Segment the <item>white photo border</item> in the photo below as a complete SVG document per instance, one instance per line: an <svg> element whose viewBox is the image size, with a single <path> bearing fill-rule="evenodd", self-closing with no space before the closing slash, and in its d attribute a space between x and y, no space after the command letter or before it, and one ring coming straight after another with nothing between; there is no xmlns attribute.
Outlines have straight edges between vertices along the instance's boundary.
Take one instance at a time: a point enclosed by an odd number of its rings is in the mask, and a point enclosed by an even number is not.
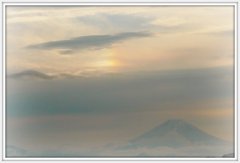
<svg viewBox="0 0 240 163"><path fill-rule="evenodd" d="M111 1L113 0L101 1L71 1L67 2L66 0L50 1L45 0L39 1L34 2L30 0L23 1L19 0L3 0L1 3L1 19L1 26L2 30L1 35L2 38L0 43L2 52L1 61L1 99L2 107L1 111L2 119L1 123L2 127L1 133L2 139L1 143L2 147L1 151L2 155L2 161L227 161L227 162L231 161L238 162L240 158L238 146L240 145L238 132L240 131L239 119L238 121L240 112L238 111L239 105L238 101L240 101L238 97L238 91L239 93L238 84L239 84L238 77L239 73L238 68L238 46L239 46L238 42L239 34L238 30L239 26L239 20L238 9L240 8L239 4L240 2L236 0L230 0L208 1L205 0L200 2L196 1L195 2L191 1L172 1L152 0L150 3L145 0L139 0L135 2L123 1ZM148 5L167 6L226 6L226 5L234 7L234 65L234 125L234 158L193 158L189 157L189 158L184 157L184 158L179 157L173 158L147 157L82 157L14 157L6 157L6 122L6 109L5 104L6 96L6 69L5 65L6 57L6 44L5 40L6 24L5 10L7 6L77 6L75 5L82 6L150 6Z"/></svg>

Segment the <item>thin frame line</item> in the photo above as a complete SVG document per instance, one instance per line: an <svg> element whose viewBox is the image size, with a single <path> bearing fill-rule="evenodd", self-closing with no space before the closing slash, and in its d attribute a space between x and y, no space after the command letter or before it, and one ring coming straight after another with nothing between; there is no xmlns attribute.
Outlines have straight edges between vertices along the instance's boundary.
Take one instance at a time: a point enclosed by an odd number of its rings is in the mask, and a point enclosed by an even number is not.
<svg viewBox="0 0 240 163"><path fill-rule="evenodd" d="M238 70L238 66L237 63L238 63L237 59L238 59L237 55L238 49L236 45L238 40L238 34L237 30L238 24L238 2L219 2L222 3L232 3L237 14L233 15L236 16L236 21L237 21L235 29L236 29L235 38L235 51L234 56L236 64L235 63L234 68ZM64 3L76 3L80 5L80 6L86 4L93 3L97 6L103 6L98 4L100 3L109 3L107 4L113 3L117 5L113 5L115 6L121 6L116 4L124 3L129 3L127 2L80 2L64 2L63 1L63 5L65 5L67 4ZM3 18L4 16L2 27L3 25L3 32L4 30L3 37L3 41L6 41L5 35L6 29L5 11L5 7L9 5L10 6L12 6L12 4L10 5L8 4L13 2L2 2L2 3L4 6L2 12L3 10ZM156 6L165 6L163 5L165 4L161 5L161 3L174 3L176 2L128 2L131 3L143 3L143 5L135 5L138 6L144 6L144 4L154 4L156 3L160 5L153 5ZM4 70L2 70L4 74L5 80L3 80L3 84L4 86L3 91L4 89L4 95L6 95L6 76L6 68L4 72ZM6 52L5 46L5 42L3 42L3 59L3 64L5 69L6 63L4 65L4 62L6 62L5 52ZM237 82L237 71L234 71L234 77L236 77L235 79ZM238 96L238 90L235 93L234 98L235 100ZM233 160L229 158L228 159L220 158L222 159L218 161L220 161ZM5 101L5 96L3 96L4 100L3 101L3 105L6 106ZM32 6L37 6L35 5L41 6L42 6L42 5L37 5L39 2L35 2L33 3L36 4ZM238 83L235 82L234 87L238 89L237 85ZM237 106L235 106L234 109L236 112L237 114ZM3 109L3 110L5 114L3 115L6 115L6 111L5 113L6 108ZM52 3L62 3L62 2L49 2ZM90 158L90 160L86 159L86 160L91 161L95 161ZM22 2L23 3L32 3L34 2ZM137 161L147 161L142 159L140 160ZM199 161L206 161L205 159L203 160L196 160ZM6 118L4 116L3 122L5 118L5 122L6 122ZM189 2L192 3L200 3L198 2ZM211 3L219 3L217 2L208 2ZM237 105L236 102L237 102L236 99L234 104ZM211 6L213 5L206 4L204 6L208 5ZM187 2L179 2L182 3L189 3ZM110 160L102 160L105 161L112 161ZM150 160L153 161L160 161L158 160ZM237 146L237 153L238 151L238 144ZM40 3L46 3L48 2L41 2ZM207 2L200 2L203 3L209 3ZM236 120L238 121L237 117L236 119L235 122L236 124ZM192 6L197 6L197 4L196 4ZM235 128L237 128L237 125L235 125ZM237 136L235 136L235 139L237 139ZM6 153L5 152L3 156L5 156ZM236 154L235 152L235 157L233 158L236 158ZM206 158L211 160L213 160L210 158ZM184 161L190 161L188 159ZM226 6L230 5L231 4L227 4ZM178 6L183 6L181 5L175 5ZM19 5L17 6L23 6L21 5L17 4ZM220 6L219 4L215 6ZM165 160L168 161L172 161L170 160ZM21 2L17 2L17 3L21 3ZM50 4L50 6L54 6L52 5ZM62 6L62 5L58 5L58 6ZM187 5L185 6L189 6L191 5ZM235 113L235 117L237 116ZM82 159L80 158L80 160L84 160ZM65 161L67 160L63 160L61 161ZM3 131L6 131L6 127L5 130ZM67 5L68 6L70 6L71 5ZM6 159L9 160L9 158ZM163 159L161 158L160 158L161 160ZM173 162L175 160L174 158ZM125 6L127 5L122 5ZM30 161L32 160L27 160ZM123 160L118 160L121 161ZM182 161L184 160L179 160ZM47 5L43 5L45 6Z"/></svg>

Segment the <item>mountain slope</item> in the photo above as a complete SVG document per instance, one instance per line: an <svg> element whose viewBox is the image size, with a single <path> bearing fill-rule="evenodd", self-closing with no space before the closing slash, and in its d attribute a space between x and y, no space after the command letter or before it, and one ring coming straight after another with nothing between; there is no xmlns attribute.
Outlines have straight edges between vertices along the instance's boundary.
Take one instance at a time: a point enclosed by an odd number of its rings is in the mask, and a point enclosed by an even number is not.
<svg viewBox="0 0 240 163"><path fill-rule="evenodd" d="M172 147L180 147L198 145L224 145L229 144L225 141L210 135L204 132L190 124L182 120L172 119L174 120L169 120L138 137L130 141L128 147L157 147L161 146Z"/></svg>

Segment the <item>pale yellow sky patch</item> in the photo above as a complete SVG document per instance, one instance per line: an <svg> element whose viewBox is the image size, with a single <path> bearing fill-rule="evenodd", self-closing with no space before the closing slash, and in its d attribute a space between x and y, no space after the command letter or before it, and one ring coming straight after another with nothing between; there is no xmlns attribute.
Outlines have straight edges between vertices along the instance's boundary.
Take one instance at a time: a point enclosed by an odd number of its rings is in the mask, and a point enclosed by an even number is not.
<svg viewBox="0 0 240 163"><path fill-rule="evenodd" d="M59 68L58 72L67 71L72 72L77 70L84 71L83 65L91 65L95 63L99 68L104 65L111 65L116 67L116 62L126 66L126 70L130 67L136 71L151 67L155 70L155 66L159 69L172 69L202 67L223 66L232 64L231 59L233 52L232 46L233 36L229 35L225 36L218 35L218 33L233 30L233 7L184 7L168 7L134 7L134 11L129 7L91 7L89 11L88 7L53 8L45 7L7 7L7 24L8 32L7 36L8 44L8 57L15 61L13 62L9 59L8 67L16 67L17 62L22 69L30 69L34 67L44 67L52 66L53 71L57 71L55 67ZM110 12L113 15L123 15L146 18L145 22L139 22L139 24L145 24L150 27L135 29L136 32L149 30L154 36L144 38L128 40L117 43L117 46L111 46L105 47L111 51L117 49L119 52L114 59L107 59L103 57L97 57L96 55L100 54L101 49L77 51L67 58L62 57L59 50L39 50L25 49L28 45L60 40L70 39L76 37L90 35L103 35L108 34L107 28L110 35L119 33L114 28L114 20L104 18L104 14L108 16ZM93 24L87 24L79 18L84 17L91 19L103 13L103 23L107 23L104 30L101 26L98 27L95 23L101 23L101 19L97 22L93 19ZM203 50L203 53L189 55L184 52L178 53L179 48L188 50L192 49L194 54L194 48ZM24 62L31 62L37 65L28 67ZM212 55L220 55L218 59L210 60ZM42 57L46 58L44 62L40 58ZM84 55L89 55L88 60ZM230 57L220 57L224 55ZM129 33L134 31L125 31ZM185 59L180 61L181 57ZM224 50L227 51L222 54ZM64 63L64 70L62 67ZM26 65L25 67L20 65ZM56 57L50 56L55 55Z"/></svg>

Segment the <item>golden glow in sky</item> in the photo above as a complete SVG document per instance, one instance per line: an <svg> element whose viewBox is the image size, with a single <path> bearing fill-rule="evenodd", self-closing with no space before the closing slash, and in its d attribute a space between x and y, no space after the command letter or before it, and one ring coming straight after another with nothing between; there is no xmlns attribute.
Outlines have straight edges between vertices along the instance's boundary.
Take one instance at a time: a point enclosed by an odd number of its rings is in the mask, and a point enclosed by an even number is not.
<svg viewBox="0 0 240 163"><path fill-rule="evenodd" d="M195 68L214 67L232 65L233 43L233 18L232 20L233 9L231 6L213 7L215 6L199 7L134 7L134 10L127 7L107 7L75 8L69 7L61 9L57 7L7 7L7 46L8 56L8 71L13 73L22 70L29 69L33 69L47 73L73 73L82 72L90 68L97 71L105 67L109 73L112 69L122 72L132 71L153 70L188 69Z"/></svg>

